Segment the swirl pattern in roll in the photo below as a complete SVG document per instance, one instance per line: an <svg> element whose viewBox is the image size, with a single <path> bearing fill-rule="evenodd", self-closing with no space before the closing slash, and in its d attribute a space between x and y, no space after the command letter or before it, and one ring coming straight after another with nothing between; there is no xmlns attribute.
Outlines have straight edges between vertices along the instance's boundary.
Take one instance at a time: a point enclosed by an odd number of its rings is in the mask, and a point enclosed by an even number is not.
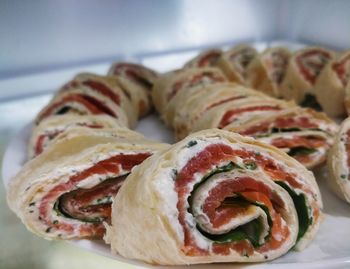
<svg viewBox="0 0 350 269"><path fill-rule="evenodd" d="M333 51L318 47L307 47L297 51L291 56L284 80L281 85L283 97L288 100L293 100L297 103L309 107L320 107L316 99L315 84L322 70L331 59L335 57Z"/></svg>
<svg viewBox="0 0 350 269"><path fill-rule="evenodd" d="M220 58L218 62L218 66L232 82L236 82L245 86L246 82L247 72L247 68L253 59L258 56L258 52L253 47L244 44L240 44L224 52Z"/></svg>
<svg viewBox="0 0 350 269"><path fill-rule="evenodd" d="M102 222L110 222L110 216L112 199L116 194L133 167L141 163L152 154L166 147L167 145L146 140L140 135L125 128L104 129L99 131L86 129L78 131L74 130L66 133L42 153L35 158L27 162L21 170L10 182L7 195L9 205L30 231L47 239L100 238L104 233L105 229Z"/></svg>
<svg viewBox="0 0 350 269"><path fill-rule="evenodd" d="M138 64L126 62L115 62L108 71L108 75L113 76L119 78L123 78L128 80L137 84L147 92L149 97L151 94L151 90L159 74L155 71L145 66Z"/></svg>
<svg viewBox="0 0 350 269"><path fill-rule="evenodd" d="M250 87L274 97L282 97L281 88L281 84L285 76L289 60L291 54L289 50L283 47L274 47L272 48L268 48L253 59L248 66L246 72L246 84Z"/></svg>
<svg viewBox="0 0 350 269"><path fill-rule="evenodd" d="M313 174L292 158L276 148L247 137L221 130L211 129L193 134L169 148L154 155L132 171L112 205L112 224L107 230L106 239L114 252L128 258L141 260L150 263L171 265L222 262L259 262L274 259L286 253L294 246L300 250L307 246L314 237L319 227L322 216L322 204L320 194Z"/></svg>

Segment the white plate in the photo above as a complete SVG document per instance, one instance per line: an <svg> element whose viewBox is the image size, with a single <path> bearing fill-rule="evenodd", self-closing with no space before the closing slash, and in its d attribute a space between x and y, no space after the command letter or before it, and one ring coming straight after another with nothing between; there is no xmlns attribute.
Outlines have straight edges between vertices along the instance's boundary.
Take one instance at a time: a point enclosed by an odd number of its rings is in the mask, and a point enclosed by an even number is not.
<svg viewBox="0 0 350 269"><path fill-rule="evenodd" d="M301 252L297 252L291 251L284 256L274 261L268 263L243 266L246 268L279 268L282 266L285 268L350 268L350 206L339 199L329 191L325 183L326 172L323 170L317 171L316 175L322 192L324 204L325 219L315 239L307 249ZM4 155L2 171L3 175L3 179L6 186L11 179L20 169L25 161L26 155L27 142L31 131L31 127L29 123L15 136L9 144ZM147 137L151 139L167 142L172 142L172 132L163 125L154 114L141 121L136 129ZM75 240L71 242L78 246L125 263L136 265L143 267L155 267L138 262L125 259L119 256L113 256L110 254L109 247L101 241L79 240ZM202 269L209 268L241 268L242 265L221 264L215 265L198 265L194 267ZM186 266L177 266L178 269L185 268L189 268ZM163 267L168 269L171 267Z"/></svg>

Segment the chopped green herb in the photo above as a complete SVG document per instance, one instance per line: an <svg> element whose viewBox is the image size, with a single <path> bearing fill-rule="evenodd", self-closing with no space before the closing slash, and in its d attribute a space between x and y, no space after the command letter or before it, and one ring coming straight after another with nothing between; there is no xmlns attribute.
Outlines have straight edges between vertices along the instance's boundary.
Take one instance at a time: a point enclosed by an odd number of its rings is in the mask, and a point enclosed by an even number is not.
<svg viewBox="0 0 350 269"><path fill-rule="evenodd" d="M188 148L196 145L198 142L194 140L192 140L188 142L187 146Z"/></svg>
<svg viewBox="0 0 350 269"><path fill-rule="evenodd" d="M48 233L51 231L51 227L48 227L45 232Z"/></svg>
<svg viewBox="0 0 350 269"><path fill-rule="evenodd" d="M174 181L176 180L178 173L179 172L175 169L172 169L172 177Z"/></svg>
<svg viewBox="0 0 350 269"><path fill-rule="evenodd" d="M246 168L250 170L255 170L257 168L257 164L254 162L248 162L244 164L245 168Z"/></svg>
<svg viewBox="0 0 350 269"><path fill-rule="evenodd" d="M344 174L343 173L340 177L343 179L346 179L347 176Z"/></svg>
<svg viewBox="0 0 350 269"><path fill-rule="evenodd" d="M58 224L58 220L54 220L53 223L54 224Z"/></svg>
<svg viewBox="0 0 350 269"><path fill-rule="evenodd" d="M35 211L31 210L30 209L29 213L33 213Z"/></svg>
<svg viewBox="0 0 350 269"><path fill-rule="evenodd" d="M35 204L35 202L32 202L28 205L30 206L34 206Z"/></svg>

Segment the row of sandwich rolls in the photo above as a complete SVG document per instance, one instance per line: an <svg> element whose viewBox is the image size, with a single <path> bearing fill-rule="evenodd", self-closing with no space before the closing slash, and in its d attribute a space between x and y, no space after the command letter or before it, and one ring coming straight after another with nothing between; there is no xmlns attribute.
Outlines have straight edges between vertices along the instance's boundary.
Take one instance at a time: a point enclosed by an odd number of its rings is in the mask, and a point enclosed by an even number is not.
<svg viewBox="0 0 350 269"><path fill-rule="evenodd" d="M80 73L59 89L47 106L43 108L34 121L28 148L28 160L20 171L9 183L7 196L8 204L30 231L47 239L104 239L115 254L153 264L175 265L220 262L262 262L278 258L292 249L303 250L314 238L323 219L321 195L313 173L309 171L328 162L330 187L343 199L350 202L350 146L350 120L344 121L340 127L324 113L297 105L305 101L319 104L329 115L343 115L326 106L319 96L322 77L329 77L335 62L348 57L320 48L307 48L293 53L282 47L272 48L260 53L250 46L240 45L226 51L215 49L204 52L185 64L183 68L161 74L141 65L121 62L113 64L106 76L87 73ZM153 106L165 124L174 130L177 143L171 145L148 140L143 135L131 130L140 119L152 112ZM345 95L345 87L334 87L343 106ZM349 64L344 59L345 64L337 70L345 70ZM336 83L329 78L329 85Z"/></svg>
<svg viewBox="0 0 350 269"><path fill-rule="evenodd" d="M248 45L238 45L226 51L218 49L213 49L203 52L185 65L186 68L191 67L219 67L231 81L253 88L274 97L289 100L294 100L297 104L322 110L330 116L337 117L343 117L346 113L350 116L350 51L336 52L325 48L312 46L300 49L292 53L289 49L279 46L269 48L260 53L254 48Z"/></svg>

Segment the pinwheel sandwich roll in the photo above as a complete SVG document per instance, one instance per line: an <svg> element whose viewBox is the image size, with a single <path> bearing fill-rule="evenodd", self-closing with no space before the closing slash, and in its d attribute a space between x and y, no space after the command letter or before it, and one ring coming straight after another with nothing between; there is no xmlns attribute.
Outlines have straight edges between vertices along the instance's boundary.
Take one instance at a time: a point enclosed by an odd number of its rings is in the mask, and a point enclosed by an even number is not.
<svg viewBox="0 0 350 269"><path fill-rule="evenodd" d="M281 89L283 97L288 100L295 100L299 104L310 107L318 108L319 105L316 99L315 84L318 77L322 70L326 65L334 56L334 52L318 47L307 47L297 51L291 56L286 73L281 86Z"/></svg>
<svg viewBox="0 0 350 269"><path fill-rule="evenodd" d="M172 126L175 130L177 140L182 139L190 133L197 121L201 119L206 112L226 103L245 99L249 97L260 97L260 100L269 99L269 97L257 91L247 88L235 83L221 83L202 87L198 87L189 91L185 91L181 92L174 98L174 102L170 104L167 110L173 109L175 110L172 122ZM166 117L167 113L163 115Z"/></svg>
<svg viewBox="0 0 350 269"><path fill-rule="evenodd" d="M276 97L281 97L281 91L280 87L285 75L287 68L289 59L291 54L289 50L283 47L274 47L267 49L252 60L248 66L246 72L246 81L247 85L253 88L263 92L271 96Z"/></svg>
<svg viewBox="0 0 350 269"><path fill-rule="evenodd" d="M168 105L179 92L191 89L195 87L200 87L207 86L213 84L219 83L228 82L224 74L218 68L209 67L205 68L191 68L180 70L176 70L165 74L159 78L156 82L152 92L152 95L155 107L161 115L166 109Z"/></svg>
<svg viewBox="0 0 350 269"><path fill-rule="evenodd" d="M315 84L315 92L316 98L320 105L323 111L330 116L337 117L342 116L346 113L345 108L344 102L345 96L345 90L349 80L350 76L350 51L346 51L338 56L337 58L330 61L326 65L321 72Z"/></svg>
<svg viewBox="0 0 350 269"><path fill-rule="evenodd" d="M248 45L242 44L238 45L223 53L219 60L217 66L223 71L230 81L236 82L245 85L246 83L246 70L250 63L258 54L256 50L252 47Z"/></svg>
<svg viewBox="0 0 350 269"><path fill-rule="evenodd" d="M142 137L135 138L134 132L125 128L121 130L109 130L109 135L106 129L95 132L89 130L72 136L71 133L66 133L64 138L57 137L58 141L52 144L41 154L26 163L19 173L12 179L8 187L7 199L10 207L22 221L28 229L39 236L49 239L101 238L105 231L103 222L110 222L110 216L112 199L116 194L133 167L141 163L152 154L166 147L166 145L146 140ZM128 133L132 140L120 138L120 132Z"/></svg>
<svg viewBox="0 0 350 269"><path fill-rule="evenodd" d="M193 68L210 67L214 67L216 66L219 59L222 54L223 53L221 49L210 49L200 53L199 55L187 62L184 66L184 68Z"/></svg>
<svg viewBox="0 0 350 269"><path fill-rule="evenodd" d="M81 73L76 76L61 88L46 107L44 107L38 115L35 121L37 124L44 119L53 115L73 114L84 115L97 115L101 114L108 115L116 119L125 126L134 126L137 119L137 115L130 101L120 88L116 83L115 78L99 76L88 73Z"/></svg>
<svg viewBox="0 0 350 269"><path fill-rule="evenodd" d="M316 112L314 110L297 107L293 107L279 111L272 114L267 114L258 116L254 119L243 124L239 122L233 122L225 127L226 130L253 137L265 143L267 143L279 148L284 151L289 155L296 159L305 166L310 169L320 165L325 162L328 151L334 140L333 138L338 128L337 124L328 118L324 113Z"/></svg>
<svg viewBox="0 0 350 269"><path fill-rule="evenodd" d="M240 126L244 125L244 123L249 121L254 120L265 115L275 115L279 111L296 106L294 102L287 102L283 100L279 100L274 98L263 97L258 95L255 96L253 95L246 98L238 99L227 102L214 107L207 110L195 123L192 128L192 132L206 129L215 128L223 129L227 126L231 124L236 124Z"/></svg>
<svg viewBox="0 0 350 269"><path fill-rule="evenodd" d="M277 258L284 254L294 246L298 249L303 249L314 237L322 218L320 193L313 174L292 158L276 148L249 138L225 131L214 129L193 134L169 148L154 155L134 169L116 197L112 206L112 224L107 229L105 240L111 244L112 251L128 258L141 260L150 263L172 265L223 262L261 262Z"/></svg>
<svg viewBox="0 0 350 269"><path fill-rule="evenodd" d="M344 103L347 114L348 115L350 115L350 83L348 83L346 88L345 91L345 98Z"/></svg>
<svg viewBox="0 0 350 269"><path fill-rule="evenodd" d="M79 115L65 114L67 115L57 115L49 117L41 121L38 125L33 127L32 135L31 136L28 147L28 155L30 159L40 154L52 141L56 137L60 134L68 131L77 126L84 128L99 129L111 128L118 127L122 127L122 124L118 124L118 120L106 115L87 115L83 116Z"/></svg>
<svg viewBox="0 0 350 269"><path fill-rule="evenodd" d="M113 77L120 88L131 102L136 112L136 114L139 119L147 115L151 112L153 104L152 103L151 97L151 93L149 89L146 90L136 82L132 80L126 78L122 76L114 75Z"/></svg>
<svg viewBox="0 0 350 269"><path fill-rule="evenodd" d="M327 163L329 174L327 178L329 185L334 193L335 193L342 199L349 203L350 203L350 118L346 118L341 125L339 131L335 137L335 141L328 155Z"/></svg>
<svg viewBox="0 0 350 269"><path fill-rule="evenodd" d="M105 98L103 101L108 104L109 101L111 101L119 106L126 114L128 118L128 121L131 126L134 126L136 122L139 117L139 106L133 102L133 98L136 93L132 94L133 91L137 91L138 90L128 86L124 80L119 80L113 77L107 76L103 76L90 73L81 73L76 75L70 83L66 84L60 92L62 93L67 92L69 93L77 90L74 88L83 88L84 86L88 87L81 92L88 91L98 92Z"/></svg>
<svg viewBox="0 0 350 269"><path fill-rule="evenodd" d="M159 75L156 71L143 65L134 63L124 62L115 62L111 67L107 73L111 76L122 77L137 84L150 96L152 88Z"/></svg>

